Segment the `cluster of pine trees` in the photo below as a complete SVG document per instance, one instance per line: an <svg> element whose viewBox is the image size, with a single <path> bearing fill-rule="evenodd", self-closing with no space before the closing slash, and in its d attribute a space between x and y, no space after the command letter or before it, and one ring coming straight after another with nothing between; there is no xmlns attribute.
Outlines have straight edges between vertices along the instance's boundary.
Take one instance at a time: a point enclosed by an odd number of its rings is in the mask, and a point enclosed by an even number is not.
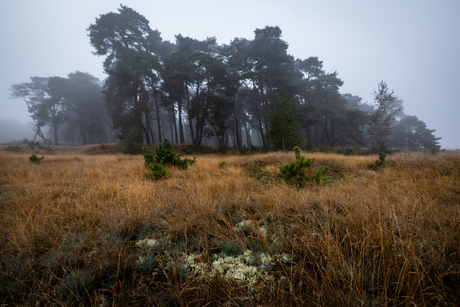
<svg viewBox="0 0 460 307"><path fill-rule="evenodd" d="M33 128L35 133L34 142L38 135L46 143L58 145L59 140L69 143L94 144L115 141L115 132L111 130L110 118L105 103L100 81L90 74L77 71L69 74L67 78L57 77L32 77L30 82L12 85L11 89L13 98L22 98L26 103L33 122ZM49 127L48 136L43 127Z"/></svg>
<svg viewBox="0 0 460 307"><path fill-rule="evenodd" d="M98 56L105 56L104 71L108 76L101 86L91 75L75 72L65 79L55 77L46 79L49 90L47 104L58 107L44 111L48 115L40 117L39 107L44 103L36 103L20 89L35 82L13 85L13 94L17 97L28 97L28 105L38 129L48 123L53 129L56 143L59 128L73 132L77 131L84 143L103 140L112 131L120 141L130 138L147 144L158 143L167 137L174 143L190 142L195 146L208 145L240 148L255 145L265 148L290 149L295 145L322 146L372 146L379 148L390 145L401 147L438 148L438 140L422 121L413 116L404 116L401 102L382 81L375 93L376 106L363 103L360 97L349 94L340 94L340 88L343 83L337 72L327 73L318 57L296 59L287 53L288 45L281 37L282 33L279 27L256 28L254 39L236 38L228 44L219 45L214 37L202 41L177 34L175 43L163 40L159 32L150 28L148 19L129 7L121 5L118 11L102 15L88 29L91 44ZM57 86L67 91L55 90L55 83L67 84L75 82L75 86ZM78 95L79 82L85 82L88 89ZM71 118L66 128L61 118Z"/></svg>

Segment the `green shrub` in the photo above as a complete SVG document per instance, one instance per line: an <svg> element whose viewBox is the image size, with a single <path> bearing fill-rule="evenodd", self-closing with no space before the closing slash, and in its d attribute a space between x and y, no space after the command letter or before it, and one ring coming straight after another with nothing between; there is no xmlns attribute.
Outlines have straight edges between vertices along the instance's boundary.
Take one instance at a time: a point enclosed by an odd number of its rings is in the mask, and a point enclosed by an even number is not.
<svg viewBox="0 0 460 307"><path fill-rule="evenodd" d="M210 148L206 146L203 146L199 148L198 153L201 154L208 154L212 152Z"/></svg>
<svg viewBox="0 0 460 307"><path fill-rule="evenodd" d="M251 147L249 149L250 152L253 153L261 151L260 148L253 145L251 145Z"/></svg>
<svg viewBox="0 0 460 307"><path fill-rule="evenodd" d="M196 162L196 157L192 160L187 158L181 160L181 154L176 155L168 140L164 139L163 143L160 143L155 149L155 154L150 154L144 146L143 150L143 154L146 164L156 163L162 165L170 165L175 166L182 169L187 169L188 165Z"/></svg>
<svg viewBox="0 0 460 307"><path fill-rule="evenodd" d="M250 152L249 151L246 145L243 145L240 150L240 154L242 155L246 155Z"/></svg>
<svg viewBox="0 0 460 307"><path fill-rule="evenodd" d="M182 153L188 154L192 154L192 151L186 147L184 145L181 150Z"/></svg>
<svg viewBox="0 0 460 307"><path fill-rule="evenodd" d="M226 161L223 161L218 164L219 168L224 168L225 166Z"/></svg>
<svg viewBox="0 0 460 307"><path fill-rule="evenodd" d="M301 154L300 156L301 150L299 146L295 146L293 149L295 153L295 156L296 160L302 159L301 158Z"/></svg>
<svg viewBox="0 0 460 307"><path fill-rule="evenodd" d="M220 144L220 146L219 144L216 150L217 153L222 153L226 154L227 153L227 149L225 145L224 144Z"/></svg>
<svg viewBox="0 0 460 307"><path fill-rule="evenodd" d="M343 152L343 155L348 156L353 155L354 153L354 148L350 148L348 145Z"/></svg>
<svg viewBox="0 0 460 307"><path fill-rule="evenodd" d="M30 141L26 138L25 137L22 141L23 144L28 144L29 142Z"/></svg>
<svg viewBox="0 0 460 307"><path fill-rule="evenodd" d="M192 160L186 158L181 161L181 154L176 155L171 145L167 139L166 139L155 148L155 154L149 153L145 146L143 149L143 154L145 162L145 166L151 170L151 173L146 173L146 177L152 179L157 180L165 178L168 176L168 171L163 168L164 165L169 165L177 167L181 169L187 169L188 165L196 162L196 157Z"/></svg>
<svg viewBox="0 0 460 307"><path fill-rule="evenodd" d="M146 162L145 166L150 169L151 173L147 173L147 171L145 174L148 179L157 180L163 179L169 176L169 172L165 169L164 169L162 165L157 163L153 163L147 164Z"/></svg>
<svg viewBox="0 0 460 307"><path fill-rule="evenodd" d="M105 144L100 144L99 147L101 149L105 149L106 148Z"/></svg>
<svg viewBox="0 0 460 307"><path fill-rule="evenodd" d="M17 152L21 152L22 150L20 146L16 145L13 146L9 145L8 146L5 150L8 151Z"/></svg>
<svg viewBox="0 0 460 307"><path fill-rule="evenodd" d="M315 159L307 158L301 156L300 154L301 150L298 146L294 147L296 161L283 165L279 167L281 172L281 177L289 184L300 186L304 186L307 182L312 181L319 183L330 181L324 175L330 170L329 166L324 166L320 168L317 172L312 175L307 175L307 169L311 167Z"/></svg>
<svg viewBox="0 0 460 307"><path fill-rule="evenodd" d="M37 157L37 155L36 154L32 154L29 158L29 159L32 163L36 163L37 164L41 162L44 158L44 156L40 157L41 158Z"/></svg>
<svg viewBox="0 0 460 307"><path fill-rule="evenodd" d="M127 138L121 142L126 144L126 146L122 151L122 153L131 155L135 155L142 154L143 152L141 142L142 144L143 139L142 135L137 131L136 130L132 130L129 134Z"/></svg>
<svg viewBox="0 0 460 307"><path fill-rule="evenodd" d="M379 160L378 158L375 162L375 165L378 167L383 166L385 163L386 154L385 154L381 152L379 152Z"/></svg>

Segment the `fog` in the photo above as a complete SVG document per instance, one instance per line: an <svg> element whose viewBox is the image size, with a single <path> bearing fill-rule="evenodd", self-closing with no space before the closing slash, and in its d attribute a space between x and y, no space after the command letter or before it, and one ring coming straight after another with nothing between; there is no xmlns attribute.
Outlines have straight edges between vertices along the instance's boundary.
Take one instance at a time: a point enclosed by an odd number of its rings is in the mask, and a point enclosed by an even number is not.
<svg viewBox="0 0 460 307"><path fill-rule="evenodd" d="M442 137L440 141L441 147L449 149L460 148L460 138L456 135L460 128L460 122L457 118L460 111L458 92L460 61L458 54L460 47L460 17L460 2L456 0L446 1L287 1L282 2L276 1L139 1L131 0L124 3L146 17L150 22L150 28L159 30L163 39L174 42L177 34L198 39L215 36L220 44L227 44L236 37L254 38L254 29L278 25L283 32L282 38L289 43L288 53L303 60L313 55L321 60L327 73L337 71L344 84L340 91L362 97L364 102L373 103L372 93L383 79L403 102L406 115L415 115L427 124L429 129L436 129L435 136ZM120 1L104 0L94 1L21 0L2 3L0 26L2 45L0 52L0 142L33 137L34 133L27 130L31 121L24 101L17 99L9 99L11 85L30 81L31 76L45 77L56 76L66 77L71 72L80 71L87 72L103 80L102 58L93 54L94 49L90 46L87 29L99 15L117 11Z"/></svg>

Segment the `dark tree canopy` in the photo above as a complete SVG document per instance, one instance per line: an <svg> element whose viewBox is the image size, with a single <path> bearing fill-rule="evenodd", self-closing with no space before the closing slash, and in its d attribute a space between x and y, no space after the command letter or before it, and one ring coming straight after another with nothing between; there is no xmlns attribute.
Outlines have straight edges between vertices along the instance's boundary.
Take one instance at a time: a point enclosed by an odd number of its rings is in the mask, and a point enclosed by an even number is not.
<svg viewBox="0 0 460 307"><path fill-rule="evenodd" d="M174 42L164 41L159 31L151 28L150 23L145 17L128 6L120 5L117 11L101 15L87 29L90 42L96 55L105 57L103 68L107 76L103 83L88 74L77 72L69 74L67 78L53 77L44 78L32 77L30 83L12 85L13 96L25 99L32 117L37 135L45 139L40 129L50 125L55 144L61 138L86 144L108 139L108 132L121 140L132 139L149 144L161 142L166 136L172 143L190 143L197 147L206 145L242 148L256 145L268 150L272 148L287 150L296 145L335 147L340 146L372 146L379 150L388 146L427 148L439 146L437 140L421 121L405 115L402 100L398 99L383 81L378 84L378 88L374 93L375 105L363 103L360 96L340 93L343 82L337 71L329 72L324 70L322 61L316 56L298 60L288 53L288 43L282 39L282 31L278 25L255 29L253 39L235 38L227 44L218 44L215 37L199 40L177 34Z"/></svg>
<svg viewBox="0 0 460 307"><path fill-rule="evenodd" d="M392 128L393 146L401 148L411 149L415 148L428 149L440 149L439 143L440 137L435 137L433 133L436 131L428 129L426 123L418 119L417 116L405 116Z"/></svg>

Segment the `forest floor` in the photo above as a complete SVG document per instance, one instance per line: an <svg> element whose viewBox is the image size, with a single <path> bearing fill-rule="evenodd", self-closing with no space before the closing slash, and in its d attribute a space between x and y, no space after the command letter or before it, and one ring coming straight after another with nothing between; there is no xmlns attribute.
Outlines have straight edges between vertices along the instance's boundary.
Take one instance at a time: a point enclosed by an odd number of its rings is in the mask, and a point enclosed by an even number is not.
<svg viewBox="0 0 460 307"><path fill-rule="evenodd" d="M24 146L20 152L6 151L7 146L0 147L0 306L260 306L459 306L460 299L460 151L446 151L435 154L410 153L387 156L384 166L375 167L376 156L350 156L322 153L301 154L316 160L311 168L312 174L322 166L329 166L328 183L310 183L302 188L286 184L280 177L279 166L295 160L293 152L276 152L249 155L225 154L197 155L197 162L185 170L169 167L170 178L157 181L146 180L143 157L110 153L88 154L107 149L93 146L58 146L49 151ZM32 152L45 158L37 165L28 160Z"/></svg>

